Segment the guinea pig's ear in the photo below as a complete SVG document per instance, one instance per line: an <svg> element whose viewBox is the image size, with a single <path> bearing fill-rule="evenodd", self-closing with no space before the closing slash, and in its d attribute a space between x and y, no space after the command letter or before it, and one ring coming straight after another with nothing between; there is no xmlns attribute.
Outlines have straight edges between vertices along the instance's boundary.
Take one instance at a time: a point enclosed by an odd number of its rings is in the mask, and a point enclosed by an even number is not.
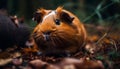
<svg viewBox="0 0 120 69"><path fill-rule="evenodd" d="M63 11L63 8L62 10L63 7L58 7L56 10L57 14L61 21L71 24L74 19L74 17L70 16L67 12Z"/></svg>
<svg viewBox="0 0 120 69"><path fill-rule="evenodd" d="M38 9L34 14L32 20L37 21L37 23L40 23L41 22L44 15L46 14L45 9L41 8L43 9Z"/></svg>

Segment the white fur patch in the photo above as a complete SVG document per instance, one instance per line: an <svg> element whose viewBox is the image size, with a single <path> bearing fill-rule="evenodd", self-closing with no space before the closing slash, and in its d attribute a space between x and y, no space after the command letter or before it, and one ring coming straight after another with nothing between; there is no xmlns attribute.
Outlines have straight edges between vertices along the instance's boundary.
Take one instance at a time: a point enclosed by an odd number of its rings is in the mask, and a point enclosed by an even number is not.
<svg viewBox="0 0 120 69"><path fill-rule="evenodd" d="M55 15L55 11L52 11L52 12L45 16L44 15L43 21L48 17L52 15Z"/></svg>

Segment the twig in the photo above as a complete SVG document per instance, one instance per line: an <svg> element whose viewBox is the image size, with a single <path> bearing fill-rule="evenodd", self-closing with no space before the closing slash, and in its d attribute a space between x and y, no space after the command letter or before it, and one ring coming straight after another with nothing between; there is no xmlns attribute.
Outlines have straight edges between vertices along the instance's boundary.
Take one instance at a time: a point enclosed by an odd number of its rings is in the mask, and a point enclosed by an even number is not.
<svg viewBox="0 0 120 69"><path fill-rule="evenodd" d="M116 51L117 51L117 47L116 42L112 39L111 38L112 43L114 46Z"/></svg>
<svg viewBox="0 0 120 69"><path fill-rule="evenodd" d="M112 29L115 22L112 22L110 25L110 26L106 32L96 43L97 44L105 38L111 31L111 29Z"/></svg>
<svg viewBox="0 0 120 69"><path fill-rule="evenodd" d="M108 34L109 33L105 33L95 44L97 44L101 42Z"/></svg>

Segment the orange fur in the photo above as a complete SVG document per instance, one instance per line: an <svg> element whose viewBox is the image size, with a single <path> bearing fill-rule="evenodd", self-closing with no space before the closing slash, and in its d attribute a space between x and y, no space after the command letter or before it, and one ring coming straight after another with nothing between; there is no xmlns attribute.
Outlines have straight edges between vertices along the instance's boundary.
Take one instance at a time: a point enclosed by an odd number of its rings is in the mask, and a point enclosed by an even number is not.
<svg viewBox="0 0 120 69"><path fill-rule="evenodd" d="M42 21L40 22L38 22L38 24L35 28L33 32L33 36L35 40L36 44L37 44L41 51L57 50L64 51L69 51L71 53L78 51L84 44L86 41L86 31L84 27L84 26L75 15L68 11L63 9L62 7L59 7L55 10L55 14L53 10L46 10L44 9L45 12L40 12L42 11L40 10L38 10L41 14L43 13L47 13L42 17ZM50 41L46 41L44 37L44 33L46 32L50 32L49 39L50 37ZM56 19L59 19L60 21L60 25L57 25L55 22ZM43 11L43 8L42 10Z"/></svg>
<svg viewBox="0 0 120 69"><path fill-rule="evenodd" d="M46 12L44 8L39 8L38 10L37 8L37 13L42 13L44 16L46 13Z"/></svg>

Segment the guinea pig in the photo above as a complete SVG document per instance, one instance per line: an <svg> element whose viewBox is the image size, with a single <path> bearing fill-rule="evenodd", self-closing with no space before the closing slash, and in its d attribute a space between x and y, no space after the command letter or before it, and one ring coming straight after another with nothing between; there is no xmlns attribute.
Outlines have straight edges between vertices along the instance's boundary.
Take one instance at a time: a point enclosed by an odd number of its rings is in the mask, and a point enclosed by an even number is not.
<svg viewBox="0 0 120 69"><path fill-rule="evenodd" d="M74 53L80 50L84 45L86 41L86 31L83 24L80 21L77 17L78 16L76 16L70 12L66 10L61 7L59 7L55 10L52 10L38 9L34 15L33 18L34 21L37 21L37 26L35 27L33 32L32 35L35 41L35 42L39 48L41 52L54 52L52 51L56 52L58 51L63 52Z"/></svg>

